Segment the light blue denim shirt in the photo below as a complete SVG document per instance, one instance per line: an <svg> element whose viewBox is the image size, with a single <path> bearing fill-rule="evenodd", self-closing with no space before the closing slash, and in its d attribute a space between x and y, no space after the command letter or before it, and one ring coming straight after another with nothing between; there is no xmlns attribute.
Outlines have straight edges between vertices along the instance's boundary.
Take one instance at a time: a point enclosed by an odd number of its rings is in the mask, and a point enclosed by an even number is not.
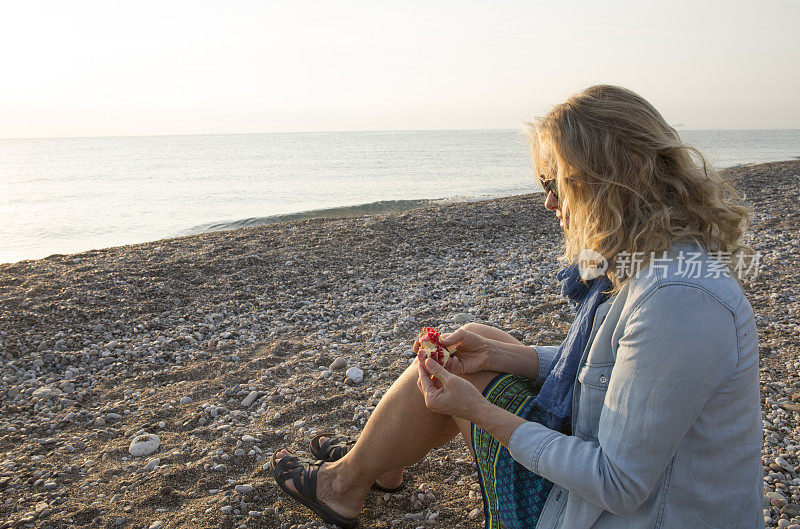
<svg viewBox="0 0 800 529"><path fill-rule="evenodd" d="M760 405L757 336L752 308L735 279L719 273L721 262L693 243L674 245L666 259L640 271L615 295L598 308L588 346L584 352L576 380L572 412L572 437L531 422L520 425L511 437L509 450L514 460L554 483L536 529L628 529L763 528L763 471L761 456L763 430ZM540 382L549 374L557 346L536 346L540 361Z"/></svg>

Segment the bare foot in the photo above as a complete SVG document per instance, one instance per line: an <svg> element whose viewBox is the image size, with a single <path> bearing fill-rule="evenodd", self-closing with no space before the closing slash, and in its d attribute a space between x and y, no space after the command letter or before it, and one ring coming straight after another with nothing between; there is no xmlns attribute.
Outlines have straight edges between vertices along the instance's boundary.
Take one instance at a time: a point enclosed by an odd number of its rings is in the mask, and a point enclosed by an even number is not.
<svg viewBox="0 0 800 529"><path fill-rule="evenodd" d="M363 507L364 497L347 490L340 486L337 482L335 474L331 468L332 463L324 463L319 469L317 476L317 482L316 493L318 500L326 505L341 516L348 518L352 518L357 517ZM276 460L280 460L293 454L282 448L276 455ZM290 489L296 492L297 490L291 478L283 482Z"/></svg>
<svg viewBox="0 0 800 529"><path fill-rule="evenodd" d="M403 481L403 467L389 471L380 476L376 479L375 483L386 489L394 489L400 486ZM319 443L321 445L330 438L325 437L320 437Z"/></svg>

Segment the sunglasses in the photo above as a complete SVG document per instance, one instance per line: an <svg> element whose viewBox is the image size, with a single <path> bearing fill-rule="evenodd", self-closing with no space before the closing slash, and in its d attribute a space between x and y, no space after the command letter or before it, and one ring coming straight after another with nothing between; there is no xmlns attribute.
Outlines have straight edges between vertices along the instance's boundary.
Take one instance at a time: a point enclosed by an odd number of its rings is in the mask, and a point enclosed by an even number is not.
<svg viewBox="0 0 800 529"><path fill-rule="evenodd" d="M548 193L552 193L555 199L558 200L558 197L556 179L554 178L545 180L542 174L539 177L540 184L544 190L544 191Z"/></svg>

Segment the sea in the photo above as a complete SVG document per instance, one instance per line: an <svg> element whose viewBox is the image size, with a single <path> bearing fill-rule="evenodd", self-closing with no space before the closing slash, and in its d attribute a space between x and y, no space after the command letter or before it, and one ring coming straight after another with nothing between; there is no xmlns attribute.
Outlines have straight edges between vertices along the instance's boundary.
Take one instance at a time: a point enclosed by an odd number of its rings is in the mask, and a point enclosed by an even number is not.
<svg viewBox="0 0 800 529"><path fill-rule="evenodd" d="M532 174L528 146L520 132L512 130L462 131L342 132L28 139L0 139L0 264L173 237L306 218L372 215L458 201L479 200L541 191ZM800 130L681 130L682 140L700 149L718 168L800 158Z"/></svg>

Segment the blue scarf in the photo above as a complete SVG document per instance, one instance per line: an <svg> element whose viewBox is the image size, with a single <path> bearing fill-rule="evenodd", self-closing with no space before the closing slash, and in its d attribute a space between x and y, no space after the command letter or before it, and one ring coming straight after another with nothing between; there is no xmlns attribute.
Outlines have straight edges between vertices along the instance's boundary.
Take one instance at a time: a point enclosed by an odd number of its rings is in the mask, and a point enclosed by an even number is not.
<svg viewBox="0 0 800 529"><path fill-rule="evenodd" d="M581 279L579 268L575 263L559 271L557 276L561 283L562 296L567 298L570 303L576 310L575 318L553 361L553 366L534 402L548 413L548 428L561 432L565 431L565 427L571 424L572 399L575 379L581 358L589 339L596 309L609 295L602 292L611 288L611 281L604 275L586 282Z"/></svg>

